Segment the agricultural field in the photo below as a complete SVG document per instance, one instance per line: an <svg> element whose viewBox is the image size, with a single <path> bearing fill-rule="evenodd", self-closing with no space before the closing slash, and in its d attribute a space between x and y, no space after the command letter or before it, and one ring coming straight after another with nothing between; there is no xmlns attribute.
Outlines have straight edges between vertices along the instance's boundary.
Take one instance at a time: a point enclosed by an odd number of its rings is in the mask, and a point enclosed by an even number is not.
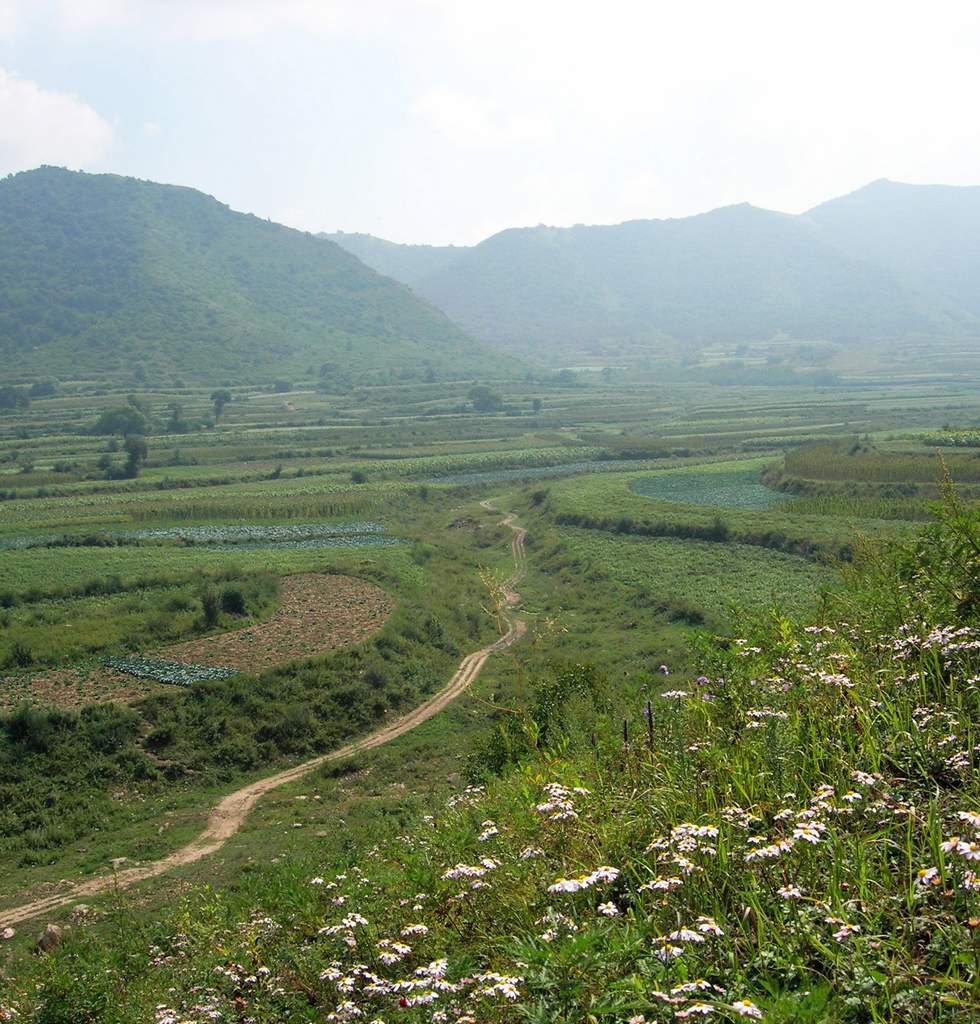
<svg viewBox="0 0 980 1024"><path fill-rule="evenodd" d="M624 730L623 708L641 708L693 671L705 643L746 626L816 617L867 544L898 545L928 521L936 495L934 435L957 437L980 419L976 391L928 378L855 382L832 389L670 385L614 372L499 383L506 409L481 416L467 405L470 382L364 386L340 393L299 381L286 396L237 387L217 419L209 393L188 388L139 392L62 381L58 393L0 420L0 908L17 906L25 893L98 876L119 856L141 865L166 856L200 832L217 800L245 785L325 753L412 710L444 687L465 656L498 638L502 582L513 570L506 510L527 530L527 575L518 586L527 633L519 644L491 656L467 692L414 732L262 800L222 854L140 890L139 917L203 880L220 884L232 906L244 905L258 862L302 856L343 867L362 861L381 834L400 835L464 785L495 785L549 750L603 748ZM124 479L124 438L90 433L102 414L129 407L144 416L147 452L134 477ZM947 465L970 498L970 448L949 444ZM0 975L26 951L19 941L0 947ZM107 924L116 912L96 900Z"/></svg>

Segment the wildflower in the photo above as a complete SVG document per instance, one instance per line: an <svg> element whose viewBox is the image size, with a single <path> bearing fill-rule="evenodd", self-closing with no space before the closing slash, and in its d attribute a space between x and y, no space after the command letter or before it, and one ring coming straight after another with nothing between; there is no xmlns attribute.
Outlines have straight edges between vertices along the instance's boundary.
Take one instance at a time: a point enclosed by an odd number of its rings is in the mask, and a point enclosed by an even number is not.
<svg viewBox="0 0 980 1024"><path fill-rule="evenodd" d="M941 880L938 869L932 865L932 867L920 869L917 873L915 880L915 884L922 887L937 886L941 884Z"/></svg>
<svg viewBox="0 0 980 1024"><path fill-rule="evenodd" d="M677 986L671 989L671 995L675 995L690 994L699 991L705 991L712 988L711 984L704 979L697 979L694 981L685 983Z"/></svg>
<svg viewBox="0 0 980 1024"><path fill-rule="evenodd" d="M619 916L620 912L616 904L610 901L600 904L597 909L599 914L608 917L612 917Z"/></svg>
<svg viewBox="0 0 980 1024"><path fill-rule="evenodd" d="M839 942L843 942L853 935L861 931L860 926L847 923L841 919L833 916L829 916L824 919L826 923L839 926L837 930L833 933L833 937Z"/></svg>
<svg viewBox="0 0 980 1024"><path fill-rule="evenodd" d="M519 855L519 860L526 860L533 859L544 856L544 851L536 847L528 846L523 849Z"/></svg>
<svg viewBox="0 0 980 1024"><path fill-rule="evenodd" d="M738 1015L754 1019L761 1019L763 1014L751 1000L745 999L734 1001L731 1005Z"/></svg>
<svg viewBox="0 0 980 1024"><path fill-rule="evenodd" d="M600 866L588 876L591 881L596 881L610 883L616 880L620 873L618 868L607 866Z"/></svg>
<svg viewBox="0 0 980 1024"><path fill-rule="evenodd" d="M802 892L796 885L782 885L777 891L784 900L798 900L802 898Z"/></svg>
<svg viewBox="0 0 980 1024"><path fill-rule="evenodd" d="M665 699L677 700L686 698L690 696L689 691L679 690L670 690L662 693L660 696Z"/></svg>
<svg viewBox="0 0 980 1024"><path fill-rule="evenodd" d="M427 926L423 924L418 923L405 926L400 933L401 937L405 938L415 936L423 936L427 934L429 930Z"/></svg>
<svg viewBox="0 0 980 1024"><path fill-rule="evenodd" d="M344 1001L337 1006L335 1011L327 1015L327 1020L331 1022L339 1022L346 1021L363 1016L363 1011L351 1001Z"/></svg>
<svg viewBox="0 0 980 1024"><path fill-rule="evenodd" d="M667 665L661 664L658 669L659 673L665 676L669 675L669 669Z"/></svg>
<svg viewBox="0 0 980 1024"><path fill-rule="evenodd" d="M941 844L941 849L945 852L951 852L957 850L960 843L960 836L952 836Z"/></svg>
<svg viewBox="0 0 980 1024"><path fill-rule="evenodd" d="M675 942L692 942L698 944L704 943L706 941L703 935L699 932L686 927L682 927L669 934L667 938Z"/></svg>
<svg viewBox="0 0 980 1024"><path fill-rule="evenodd" d="M488 869L485 865L481 866L473 866L462 863L457 863L454 867L447 869L442 876L443 879L457 879L466 877L473 878L482 877Z"/></svg>
<svg viewBox="0 0 980 1024"><path fill-rule="evenodd" d="M674 876L669 877L659 876L653 880L644 884L639 887L639 892L650 891L671 891L683 885L683 881L680 877Z"/></svg>
<svg viewBox="0 0 980 1024"><path fill-rule="evenodd" d="M581 879L572 879L560 878L555 883L548 887L548 892L557 893L573 893L587 887Z"/></svg>
<svg viewBox="0 0 980 1024"><path fill-rule="evenodd" d="M696 925L697 930L702 933L719 937L725 934L712 917L703 916L699 916Z"/></svg>
<svg viewBox="0 0 980 1024"><path fill-rule="evenodd" d="M710 1004L703 1002L695 1002L683 1010L675 1011L675 1017L680 1020L685 1020L695 1016L707 1016L715 1013L715 1008Z"/></svg>
<svg viewBox="0 0 980 1024"><path fill-rule="evenodd" d="M322 886L325 884L325 880L321 877L315 877L311 880L310 884L314 886Z"/></svg>
<svg viewBox="0 0 980 1024"><path fill-rule="evenodd" d="M682 955L684 950L680 947L663 941L654 951L654 956L665 963Z"/></svg>
<svg viewBox="0 0 980 1024"><path fill-rule="evenodd" d="M818 844L822 839L822 833L826 830L826 826L821 822L817 821L814 821L796 826L793 831L793 839L801 839L811 844Z"/></svg>

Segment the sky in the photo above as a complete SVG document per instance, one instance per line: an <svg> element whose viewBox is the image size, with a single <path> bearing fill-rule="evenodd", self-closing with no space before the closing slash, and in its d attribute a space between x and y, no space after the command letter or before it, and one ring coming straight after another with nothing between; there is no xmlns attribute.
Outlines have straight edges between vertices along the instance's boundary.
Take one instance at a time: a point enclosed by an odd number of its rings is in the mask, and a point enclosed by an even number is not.
<svg viewBox="0 0 980 1024"><path fill-rule="evenodd" d="M740 201L795 214L881 177L919 183L980 184L980 5L973 0L686 1L554 0L0 0L0 176L46 163L196 187L239 209L310 231L364 231L402 242L472 244L503 228L538 224L613 223L635 218L686 216Z"/></svg>

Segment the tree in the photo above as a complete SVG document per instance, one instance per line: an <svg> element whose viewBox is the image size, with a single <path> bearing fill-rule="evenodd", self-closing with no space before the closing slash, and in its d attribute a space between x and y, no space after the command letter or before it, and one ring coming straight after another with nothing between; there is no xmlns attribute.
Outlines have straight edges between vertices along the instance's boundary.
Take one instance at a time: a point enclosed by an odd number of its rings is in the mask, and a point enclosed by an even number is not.
<svg viewBox="0 0 980 1024"><path fill-rule="evenodd" d="M478 385L469 391L468 396L475 411L483 413L498 412L503 408L503 402L500 396L484 385Z"/></svg>
<svg viewBox="0 0 980 1024"><path fill-rule="evenodd" d="M148 452L147 446L144 436L132 435L127 437L124 443L124 449L126 453L126 461L123 468L123 474L125 479L133 479L137 477L141 466L146 460Z"/></svg>
<svg viewBox="0 0 980 1024"><path fill-rule="evenodd" d="M39 398L55 396L58 392L58 382L51 379L41 381L37 381L32 384L29 393L31 398Z"/></svg>
<svg viewBox="0 0 980 1024"><path fill-rule="evenodd" d="M210 397L213 403L215 423L219 420L223 412L225 405L232 400L232 396L229 390L223 388L213 391Z"/></svg>
<svg viewBox="0 0 980 1024"><path fill-rule="evenodd" d="M174 400L167 405L167 411L171 414L166 425L166 431L170 434L182 434L187 433L190 428L189 424L183 417L182 405Z"/></svg>
<svg viewBox="0 0 980 1024"><path fill-rule="evenodd" d="M146 417L137 409L130 406L126 406L104 411L90 429L90 433L97 435L142 435L146 432L147 424Z"/></svg>
<svg viewBox="0 0 980 1024"><path fill-rule="evenodd" d="M532 401L532 409L534 414L540 413L542 408L542 400L536 397Z"/></svg>
<svg viewBox="0 0 980 1024"><path fill-rule="evenodd" d="M5 411L10 411L27 408L30 400L27 393L24 389L7 386L0 389L0 410Z"/></svg>

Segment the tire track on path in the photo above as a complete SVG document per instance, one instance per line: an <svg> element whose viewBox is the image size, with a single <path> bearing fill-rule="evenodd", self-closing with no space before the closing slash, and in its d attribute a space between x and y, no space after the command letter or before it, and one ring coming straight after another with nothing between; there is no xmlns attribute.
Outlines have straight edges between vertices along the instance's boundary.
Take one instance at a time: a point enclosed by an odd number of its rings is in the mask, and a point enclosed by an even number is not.
<svg viewBox="0 0 980 1024"><path fill-rule="evenodd" d="M508 629L497 641L465 656L446 687L398 720L336 750L251 783L225 796L211 812L204 831L188 844L152 863L132 867L75 884L70 890L0 911L0 929L21 923L63 907L83 898L95 896L113 889L125 889L177 867L193 863L216 852L239 830L256 802L269 791L296 780L324 764L381 746L409 732L441 711L465 691L476 678L490 655L508 648L524 636L527 624L521 618L507 616ZM512 512L500 522L512 530L511 550L514 561L514 572L502 585L508 608L515 608L521 599L516 588L526 573L525 528L515 525ZM497 511L488 499L480 503L487 512Z"/></svg>

